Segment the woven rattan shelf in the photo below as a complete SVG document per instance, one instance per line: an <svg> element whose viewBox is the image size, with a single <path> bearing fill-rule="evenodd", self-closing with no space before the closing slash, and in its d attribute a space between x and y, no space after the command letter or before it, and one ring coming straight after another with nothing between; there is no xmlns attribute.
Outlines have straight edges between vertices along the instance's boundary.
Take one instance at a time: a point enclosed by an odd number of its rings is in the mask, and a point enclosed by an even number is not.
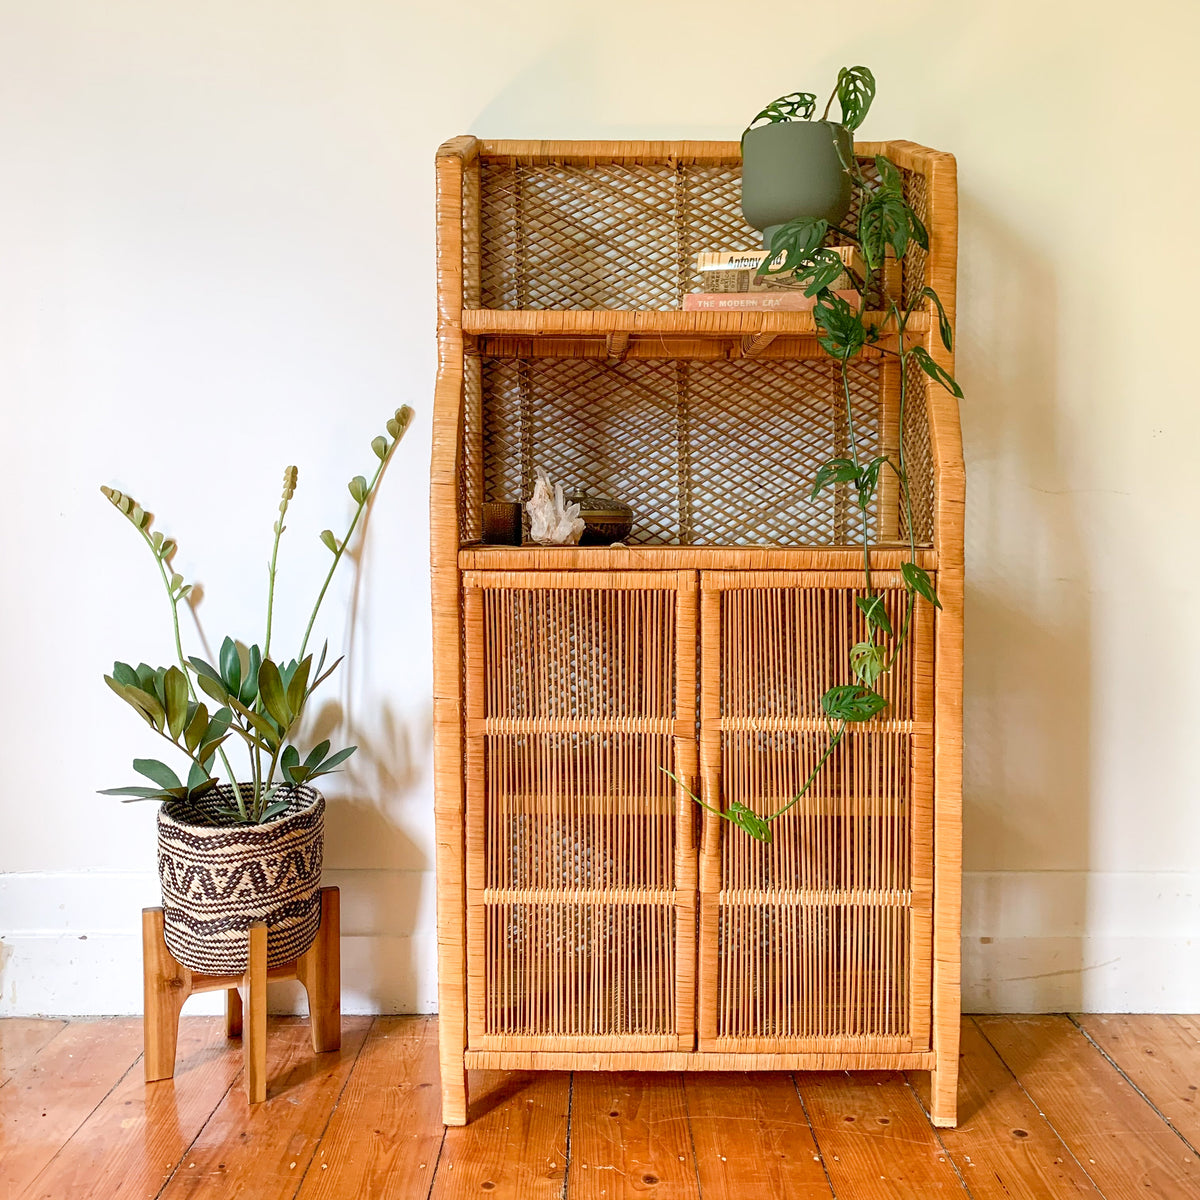
<svg viewBox="0 0 1200 1200"><path fill-rule="evenodd" d="M919 563L935 575L943 610L920 605L911 640L883 685L889 709L845 739L804 801L775 823L773 843L761 844L693 804L668 769L715 806L736 800L766 812L797 792L826 736L818 697L843 677L861 617L863 535L873 543L873 578L896 622L904 601L899 490L887 483L864 515L843 486L809 499L815 466L846 447L841 380L816 343L810 314L682 312L682 296L698 288L695 253L757 245L739 212L740 158L737 143L485 142L462 136L437 154L439 365L434 418L432 521L440 1024L444 1119L467 1120L466 1069L931 1069L934 1121L952 1125L956 1109L959 972L963 476L957 403L916 374L901 424L895 359L874 346L853 369L851 402L862 451L907 456ZM566 484L631 504L636 524L625 544L599 548L482 545L482 504L526 499L538 466ZM903 141L855 147L865 171L885 152L902 171L907 198L931 231L929 253L905 257L900 287L910 301L931 284L954 316L957 199L953 158ZM920 306L909 328L948 370L953 365Z"/></svg>

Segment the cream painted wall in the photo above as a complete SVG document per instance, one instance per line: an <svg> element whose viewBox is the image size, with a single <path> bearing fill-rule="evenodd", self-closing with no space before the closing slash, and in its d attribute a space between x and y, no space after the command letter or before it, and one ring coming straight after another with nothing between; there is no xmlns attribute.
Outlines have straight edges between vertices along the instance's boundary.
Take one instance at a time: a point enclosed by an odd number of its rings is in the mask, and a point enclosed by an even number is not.
<svg viewBox="0 0 1200 1200"><path fill-rule="evenodd" d="M0 394L4 407L0 730L0 1013L138 1010L138 907L154 900L152 811L94 796L95 788L127 782L145 739L100 682L113 657L169 659L168 615L147 554L96 491L106 481L139 497L180 544L179 569L205 584L199 616L210 635L259 631L270 529L283 464L301 465L284 551L280 634L295 636L326 558L315 533L348 513L344 481L371 462L368 441L394 406L408 400L420 416L379 497L359 567L340 578L321 631L350 652L329 712L363 749L330 791L328 868L346 895L346 996L349 1010L435 1008L426 495L433 342L432 152L452 133L539 137L732 137L762 102L797 86L825 87L840 63L871 64L881 87L867 137L906 137L957 153L961 186L960 371L969 480L965 970L967 1004L985 1008L1190 1009L1200 1004L1200 815L1192 701L1200 575L1195 529L1196 366L1184 315L1200 266L1193 221L1200 178L1193 149L1200 11L1193 3L864 2L854 6L612 0L602 7L537 0L431 5L371 0L217 0L201 5L130 0L1 0L0 18Z"/></svg>

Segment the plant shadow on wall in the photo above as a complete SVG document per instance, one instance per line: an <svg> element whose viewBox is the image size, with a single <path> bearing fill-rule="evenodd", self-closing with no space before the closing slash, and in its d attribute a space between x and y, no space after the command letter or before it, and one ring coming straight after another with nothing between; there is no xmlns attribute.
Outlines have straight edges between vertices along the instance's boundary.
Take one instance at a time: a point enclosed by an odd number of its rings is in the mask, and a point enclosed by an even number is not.
<svg viewBox="0 0 1200 1200"><path fill-rule="evenodd" d="M177 662L165 668L117 662L105 682L187 766L182 778L170 764L156 759L134 759L134 770L151 783L105 790L107 795L159 802L159 861L167 949L184 965L205 973L231 973L245 968L249 924L260 919L268 925L268 966L282 965L305 951L316 933L324 842L324 799L311 783L341 767L360 747L331 750L333 735L354 725L338 704L326 705L312 728L306 716L312 695L342 662L340 656L326 668L327 644L318 657L306 650L333 576L344 557L355 562L355 583L349 623L352 632L360 588L363 540L379 484L411 420L411 410L403 406L370 445L377 463L370 479L357 474L347 486L356 507L343 538L323 529L320 539L332 557L294 658L286 659L271 648L279 548L299 472L287 466L268 568L265 632L261 647L225 637L214 657L201 630L200 640L209 658L185 654L178 616L182 604L196 615L197 593L172 566L176 543L152 527L152 515L129 496L105 487L102 493L123 514L151 552L169 602ZM382 714L383 737L363 742L373 760L355 778L372 777L376 787L392 787L411 773L407 746L398 761L394 747L403 744L391 712ZM248 767L239 777L227 756L240 741Z"/></svg>
<svg viewBox="0 0 1200 1200"><path fill-rule="evenodd" d="M1091 587L1082 534L1086 499L1059 484L1065 473L1067 436L1058 428L1056 282L1048 260L979 197L966 190L961 206L973 296L969 345L972 403L962 412L970 481L967 522L964 837L968 885L964 899L964 1005L977 1011L1086 1010L1086 985L1098 967L1084 964L1090 832ZM1029 896L1017 892L1041 880Z"/></svg>

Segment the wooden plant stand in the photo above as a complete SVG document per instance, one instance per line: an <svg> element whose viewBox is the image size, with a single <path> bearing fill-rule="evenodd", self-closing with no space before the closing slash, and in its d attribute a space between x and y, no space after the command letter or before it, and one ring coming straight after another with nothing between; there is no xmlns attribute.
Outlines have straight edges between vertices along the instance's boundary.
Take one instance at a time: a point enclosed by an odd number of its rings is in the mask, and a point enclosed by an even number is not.
<svg viewBox="0 0 1200 1200"><path fill-rule="evenodd" d="M290 963L267 970L267 924L257 921L249 930L249 965L243 975L208 975L196 973L178 963L168 949L164 937L164 915L161 906L143 909L144 1009L144 1066L146 1083L169 1078L174 1074L179 1018L184 1002L193 994L216 990L226 991L225 1025L228 1038L243 1037L245 1089L249 1103L263 1103L267 1094L266 1040L267 983L297 979L307 992L314 1053L337 1051L341 1044L340 986L340 904L338 887L321 888L321 922L316 939L308 951Z"/></svg>
<svg viewBox="0 0 1200 1200"><path fill-rule="evenodd" d="M929 1070L932 1119L955 1124L959 1029L964 473L957 401L908 358L903 376L879 293L866 299L879 339L854 358L847 382L817 341L812 312L685 311L684 296L701 288L695 255L761 245L739 211L741 158L738 142L488 141L464 135L437 154L439 365L434 403L431 490L440 1042L444 1121L467 1122L467 1070ZM901 140L854 147L865 174L886 154L929 235L928 251L909 251L891 285L910 314L908 338L949 373L954 367L925 288L935 289L953 326L957 245L956 165L951 155ZM888 709L849 731L811 789L775 822L768 846L694 804L774 813L796 796L830 738L819 697L850 679L850 648L867 633L859 602L869 585L898 629L906 616L905 564L911 558L935 580L941 609L921 601L894 669L879 683ZM630 504L635 520L628 544L566 547L483 545L483 505L528 500L539 467L569 490ZM853 453L907 463L913 536L896 475L886 470L865 512L847 483L811 492L820 464ZM868 585L862 542L873 546Z"/></svg>

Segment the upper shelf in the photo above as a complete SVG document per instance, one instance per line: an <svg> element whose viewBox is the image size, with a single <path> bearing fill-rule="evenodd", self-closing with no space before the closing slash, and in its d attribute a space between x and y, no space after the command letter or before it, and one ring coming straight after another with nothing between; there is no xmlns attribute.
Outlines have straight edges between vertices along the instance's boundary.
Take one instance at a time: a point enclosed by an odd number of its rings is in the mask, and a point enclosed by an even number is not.
<svg viewBox="0 0 1200 1200"><path fill-rule="evenodd" d="M713 312L592 309L520 309L512 310L469 308L462 311L463 332L478 335L599 337L614 333L726 337L762 333L796 336L816 336L812 312ZM929 313L917 312L910 317L909 328L914 333L925 333L930 327ZM883 327L887 313L867 313L867 320Z"/></svg>

